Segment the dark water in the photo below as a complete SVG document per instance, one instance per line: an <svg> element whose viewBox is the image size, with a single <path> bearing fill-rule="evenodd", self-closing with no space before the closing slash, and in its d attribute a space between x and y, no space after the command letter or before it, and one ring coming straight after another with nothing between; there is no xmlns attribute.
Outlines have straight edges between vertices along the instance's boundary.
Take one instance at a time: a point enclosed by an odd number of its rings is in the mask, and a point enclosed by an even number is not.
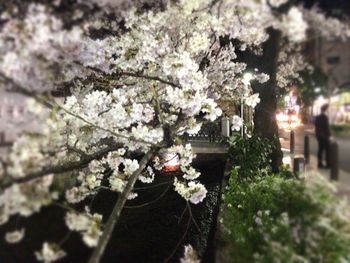
<svg viewBox="0 0 350 263"><path fill-rule="evenodd" d="M114 262L129 263L152 263L165 262L166 258L170 262L178 262L183 252L183 244L191 244L201 256L203 263L209 263L214 262L215 250L214 237L221 193L221 184L225 163L222 155L199 155L193 165L202 172L201 181L206 185L208 193L203 202L197 205L191 205L191 214L186 203L174 190L171 184L174 175L158 175L153 185L170 182L151 189L142 189L138 190L139 197L133 201L129 201L115 230L102 261L108 263ZM8 225L0 227L0 263L27 263L36 262L32 251L39 250L43 241L54 242L65 239L68 230L65 226L63 220L65 211L57 207L47 207L37 214L27 219L17 220L13 217ZM91 252L82 242L79 234L72 232L68 239L61 245L68 255L59 262L74 263L87 262ZM114 205L117 198L115 194L102 190L93 201L93 211L102 213L106 219ZM6 231L15 228L16 224L26 228L26 235L23 241L16 245L9 245L4 242L3 236ZM147 203L149 204L140 208L131 207ZM135 186L143 188L144 184L140 184Z"/></svg>

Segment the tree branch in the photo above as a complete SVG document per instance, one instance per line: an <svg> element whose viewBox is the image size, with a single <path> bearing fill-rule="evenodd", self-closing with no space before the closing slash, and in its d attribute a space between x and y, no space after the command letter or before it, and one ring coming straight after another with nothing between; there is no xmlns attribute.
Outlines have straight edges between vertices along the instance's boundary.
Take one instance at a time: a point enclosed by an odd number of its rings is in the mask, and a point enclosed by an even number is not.
<svg viewBox="0 0 350 263"><path fill-rule="evenodd" d="M40 95L43 96L48 95L44 93L43 93L39 95L37 93L30 91L18 84L12 79L8 77L1 72L0 73L0 80L5 84L3 85L7 85L11 87L11 89L5 89L10 92L19 93L32 98L41 104L51 109L52 107L52 105L48 102L40 97Z"/></svg>
<svg viewBox="0 0 350 263"><path fill-rule="evenodd" d="M133 189L136 181L139 175L144 169L153 156L156 151L160 149L154 149L148 151L141 160L139 168L131 175L126 186L123 191L119 197L107 222L104 230L102 235L99 239L98 244L94 250L88 262L89 263L99 263L104 253L106 247L112 235L114 228L120 217L121 212L124 207L127 198Z"/></svg>
<svg viewBox="0 0 350 263"><path fill-rule="evenodd" d="M81 168L87 165L92 161L96 159L100 159L110 152L118 149L122 147L122 144L114 144L89 155L85 155L83 158L78 161L73 161L69 162L59 165L49 167L45 167L41 170L34 172L28 174L23 177L19 178L15 178L8 176L0 182L0 191L6 188L10 187L15 184L19 184L28 182L35 179L42 177L49 174L58 174L67 172Z"/></svg>
<svg viewBox="0 0 350 263"><path fill-rule="evenodd" d="M162 79L156 76L151 76L142 74L142 73L127 72L123 72L119 71L121 72L117 72L117 75L122 76L129 76L139 78L143 78L145 79L157 81L162 83L165 84L175 87L181 88L181 86L172 82Z"/></svg>

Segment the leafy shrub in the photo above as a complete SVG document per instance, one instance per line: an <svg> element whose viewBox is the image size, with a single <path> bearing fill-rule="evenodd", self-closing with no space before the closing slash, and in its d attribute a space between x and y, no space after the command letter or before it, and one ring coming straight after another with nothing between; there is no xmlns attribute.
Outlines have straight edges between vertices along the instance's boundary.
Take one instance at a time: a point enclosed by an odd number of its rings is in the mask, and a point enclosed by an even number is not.
<svg viewBox="0 0 350 263"><path fill-rule="evenodd" d="M272 151L272 146L268 139L266 139L254 134L250 138L246 138L238 135L229 139L228 159L232 164L236 172L240 179L249 178L254 178L257 174L266 173L270 173L270 155Z"/></svg>
<svg viewBox="0 0 350 263"><path fill-rule="evenodd" d="M340 136L349 137L350 135L350 125L331 125L331 129L332 133L336 136Z"/></svg>
<svg viewBox="0 0 350 263"><path fill-rule="evenodd" d="M345 200L340 201L332 192L334 187L319 175L312 174L304 180L290 179L277 175L258 177L253 180L238 180L237 176L232 176L224 193L224 206L222 221L226 239L231 246L232 262L245 263L257 262L270 263L277 262L286 263L313 262L317 263L321 262L326 263L350 262L350 211Z"/></svg>

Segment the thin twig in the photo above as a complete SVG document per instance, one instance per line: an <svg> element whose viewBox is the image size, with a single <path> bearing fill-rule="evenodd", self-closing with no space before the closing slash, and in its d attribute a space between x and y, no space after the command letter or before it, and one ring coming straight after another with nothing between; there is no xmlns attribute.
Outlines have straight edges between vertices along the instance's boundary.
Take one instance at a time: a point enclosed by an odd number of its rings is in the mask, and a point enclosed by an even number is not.
<svg viewBox="0 0 350 263"><path fill-rule="evenodd" d="M164 185L172 183L170 182L172 181L169 181L165 182L154 185L142 187L135 187L134 190L145 190L158 187Z"/></svg>
<svg viewBox="0 0 350 263"><path fill-rule="evenodd" d="M8 77L4 74L1 71L0 73L0 80L4 83L12 88L8 90L7 91L15 93L19 93L32 98L38 102L46 107L51 108L52 108L52 105L43 100L41 96L44 96L48 94L46 93L41 93L39 96L37 93L30 91L14 81L14 80Z"/></svg>
<svg viewBox="0 0 350 263"><path fill-rule="evenodd" d="M122 76L127 76L139 78L143 78L145 79L157 81L162 83L165 84L175 87L181 88L181 86L170 81L162 79L156 76L153 76L145 75L141 73L127 72L123 72L119 71L118 73L117 71L117 75Z"/></svg>
<svg viewBox="0 0 350 263"><path fill-rule="evenodd" d="M161 194L161 195L157 197L157 198L153 200L140 205L130 206L124 206L124 207L129 209L140 208L150 205L158 201L163 197L165 196L165 195L168 191L170 187L170 184Z"/></svg>
<svg viewBox="0 0 350 263"><path fill-rule="evenodd" d="M192 212L191 207L188 201L187 200L188 211L189 209L190 216L195 226L199 232L199 233L203 234L202 233L194 217Z"/></svg>
<svg viewBox="0 0 350 263"><path fill-rule="evenodd" d="M37 179L49 174L62 174L66 172L72 171L86 166L93 160L100 159L110 152L117 150L123 146L122 144L115 144L109 146L94 153L86 156L77 161L72 161L54 166L49 167L45 167L38 171L32 172L27 174L22 177L18 178L13 178L15 177L8 176L2 180L1 179L0 186L0 190L7 188L15 184L19 184L28 182L32 180Z"/></svg>
<svg viewBox="0 0 350 263"><path fill-rule="evenodd" d="M189 215L186 228L184 233L181 237L177 244L176 245L174 249L171 253L164 261L165 263L170 261L173 256L177 250L179 246L180 246L187 234L190 226L191 220L191 216Z"/></svg>

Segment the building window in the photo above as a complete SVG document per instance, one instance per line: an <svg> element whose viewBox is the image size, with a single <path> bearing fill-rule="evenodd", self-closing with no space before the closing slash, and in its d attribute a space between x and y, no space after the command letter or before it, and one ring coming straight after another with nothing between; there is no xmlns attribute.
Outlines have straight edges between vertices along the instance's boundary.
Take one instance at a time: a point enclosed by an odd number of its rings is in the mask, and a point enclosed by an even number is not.
<svg viewBox="0 0 350 263"><path fill-rule="evenodd" d="M331 56L333 57L328 57L327 59L327 63L330 64L338 64L340 61L340 57L338 56Z"/></svg>

